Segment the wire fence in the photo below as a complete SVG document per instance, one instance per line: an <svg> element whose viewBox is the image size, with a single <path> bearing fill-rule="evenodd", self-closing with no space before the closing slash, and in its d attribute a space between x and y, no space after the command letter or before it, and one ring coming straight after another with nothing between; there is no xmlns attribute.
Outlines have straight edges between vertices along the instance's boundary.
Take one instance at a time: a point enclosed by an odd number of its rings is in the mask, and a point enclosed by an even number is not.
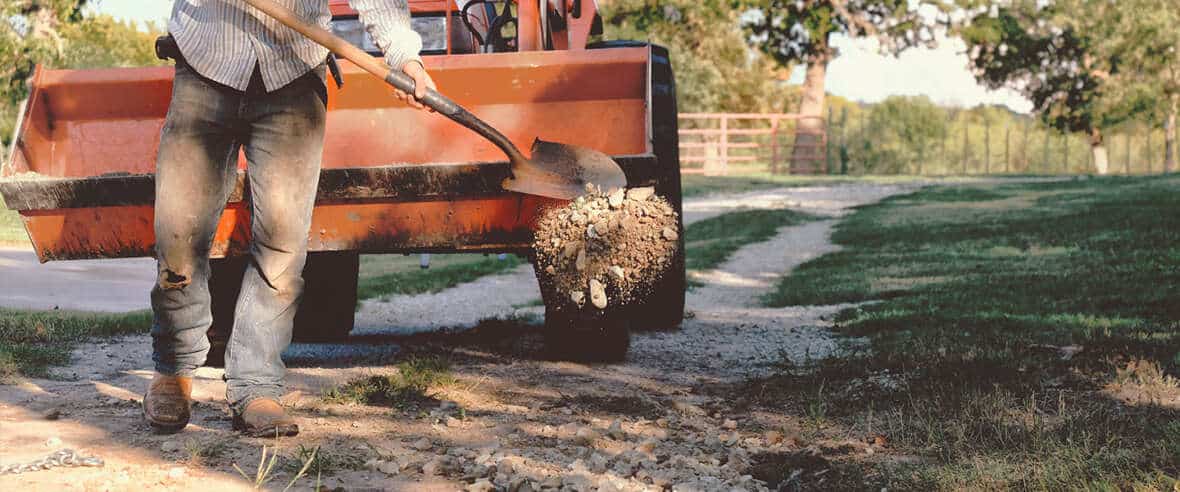
<svg viewBox="0 0 1180 492"><path fill-rule="evenodd" d="M687 113L680 115L682 172L715 175L748 172L827 174L998 175L1009 174L1091 174L1097 172L1089 134L1061 132L1025 115L984 115L961 110L917 123L902 124L885 118L873 118L867 109L853 115L847 111L829 112L829 118L817 120L818 131L805 131L801 137L795 130L806 118L792 114ZM1141 175L1174 171L1165 168L1165 132L1161 122L1131 121L1108 131L1103 138L1109 174Z"/></svg>

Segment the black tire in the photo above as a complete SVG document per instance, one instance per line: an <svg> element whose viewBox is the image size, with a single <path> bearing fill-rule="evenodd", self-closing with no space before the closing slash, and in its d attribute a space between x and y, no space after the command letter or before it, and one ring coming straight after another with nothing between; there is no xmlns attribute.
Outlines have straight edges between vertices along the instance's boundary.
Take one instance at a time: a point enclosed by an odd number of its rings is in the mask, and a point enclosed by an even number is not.
<svg viewBox="0 0 1180 492"><path fill-rule="evenodd" d="M546 307L544 334L545 347L553 359L590 363L600 363L619 362L625 360L630 344L630 325L627 314L621 310L596 311L593 307L576 312L566 312Z"/></svg>
<svg viewBox="0 0 1180 492"><path fill-rule="evenodd" d="M334 342L346 339L353 326L355 318L356 292L359 269L359 255L354 253L314 253L309 255L304 271L305 291L294 321L293 340L300 342ZM249 256L211 260L209 286L212 304L213 323L208 331L210 346L205 365L211 367L224 367L226 347L233 327L234 312Z"/></svg>
<svg viewBox="0 0 1180 492"><path fill-rule="evenodd" d="M678 246L670 268L663 279L654 287L653 294L632 307L630 329L642 331L671 330L678 328L684 317L685 298L687 283L685 268L685 244L679 152L678 121L675 79L667 48L651 44L652 131L654 151L659 168L656 192L670 203L677 213L679 233ZM628 47L649 46L642 42L621 40L593 44L590 49L607 49L615 47Z"/></svg>
<svg viewBox="0 0 1180 492"><path fill-rule="evenodd" d="M310 253L303 274L305 285L303 296L294 321L293 340L297 342L314 343L332 343L346 340L354 325L357 300L357 292L359 269L359 253Z"/></svg>

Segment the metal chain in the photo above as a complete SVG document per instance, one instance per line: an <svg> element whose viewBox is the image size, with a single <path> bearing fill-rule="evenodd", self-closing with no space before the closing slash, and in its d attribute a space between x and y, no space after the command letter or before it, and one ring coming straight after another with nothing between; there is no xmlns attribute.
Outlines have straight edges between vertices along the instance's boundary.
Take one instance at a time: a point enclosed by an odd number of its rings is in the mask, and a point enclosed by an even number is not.
<svg viewBox="0 0 1180 492"><path fill-rule="evenodd" d="M47 470L58 467L104 467L104 461L96 456L81 456L71 449L61 449L50 454L44 458L22 464L0 465L0 475L13 474L19 474L27 472Z"/></svg>

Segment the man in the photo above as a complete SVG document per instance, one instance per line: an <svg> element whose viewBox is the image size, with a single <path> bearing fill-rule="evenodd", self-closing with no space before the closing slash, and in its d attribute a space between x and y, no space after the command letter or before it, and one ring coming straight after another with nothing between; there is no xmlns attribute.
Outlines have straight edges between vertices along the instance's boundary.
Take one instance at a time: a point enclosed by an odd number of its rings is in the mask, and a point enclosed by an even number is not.
<svg viewBox="0 0 1180 492"><path fill-rule="evenodd" d="M295 435L299 428L278 403L286 368L280 355L290 342L293 320L303 288L302 272L320 168L326 110L325 49L238 0L176 0L168 28L179 49L172 98L161 136L156 171L155 232L159 278L151 293L155 373L143 401L145 418L159 432L175 432L185 427L190 417L191 373L203 363L210 346L206 334L211 322L208 255L215 230L234 181L238 151L243 149L247 159L252 233L251 261L243 279L225 362L225 381L235 429L252 436ZM374 41L383 50L390 69L402 70L416 81L416 95L397 94L398 98L418 108L426 87L435 87L420 61L421 39L411 27L407 0L350 0ZM308 22L327 28L331 19L326 0L278 0Z"/></svg>

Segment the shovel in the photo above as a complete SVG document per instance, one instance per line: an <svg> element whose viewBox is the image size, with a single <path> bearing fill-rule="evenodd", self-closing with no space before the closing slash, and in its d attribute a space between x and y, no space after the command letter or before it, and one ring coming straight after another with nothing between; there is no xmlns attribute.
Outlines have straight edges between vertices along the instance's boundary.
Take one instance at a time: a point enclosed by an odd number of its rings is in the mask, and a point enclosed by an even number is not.
<svg viewBox="0 0 1180 492"><path fill-rule="evenodd" d="M501 183L505 190L566 200L570 200L585 193L587 185L593 185L605 191L626 186L626 177L617 163L604 153L588 148L536 139L531 150L532 157L527 159L510 140L490 125L437 91L429 89L420 101L424 105L479 134L500 148L509 157L511 176ZM341 38L319 27L308 24L288 9L269 0L243 0L248 4L268 15L407 94L415 94L414 80L399 69L393 69Z"/></svg>

